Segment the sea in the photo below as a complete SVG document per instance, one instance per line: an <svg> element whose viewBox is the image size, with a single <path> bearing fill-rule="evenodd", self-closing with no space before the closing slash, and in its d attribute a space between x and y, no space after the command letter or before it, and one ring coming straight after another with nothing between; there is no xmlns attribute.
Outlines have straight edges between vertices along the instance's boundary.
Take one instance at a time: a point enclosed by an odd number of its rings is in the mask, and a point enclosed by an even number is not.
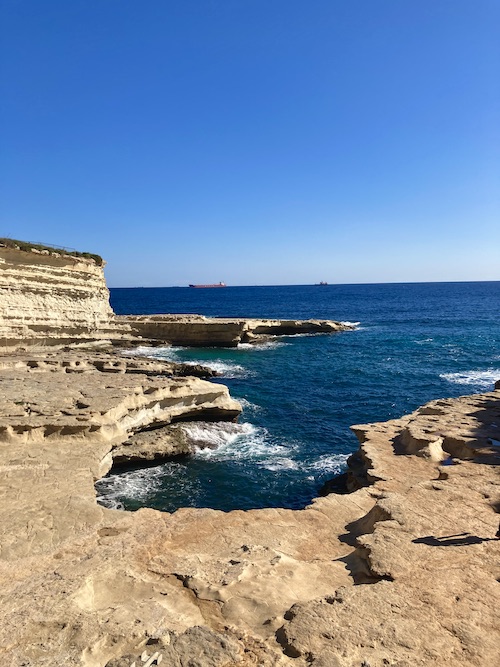
<svg viewBox="0 0 500 667"><path fill-rule="evenodd" d="M144 506L171 512L181 507L207 507L225 511L268 507L303 508L311 502L325 482L345 470L347 458L359 445L349 426L354 424L383 421L408 413L429 400L492 390L500 375L500 282L438 283L230 287L220 289L160 288L111 288L111 304L116 314L195 313L212 316L303 319L318 318L355 323L355 330L329 335L284 336L259 346L244 344L234 349L166 347L139 348L129 353L208 366L221 373L215 381L226 384L244 409L238 424L186 425L193 440L213 446L199 450L191 457L174 459L158 465L113 472L97 483L99 501L104 505L134 510Z"/></svg>

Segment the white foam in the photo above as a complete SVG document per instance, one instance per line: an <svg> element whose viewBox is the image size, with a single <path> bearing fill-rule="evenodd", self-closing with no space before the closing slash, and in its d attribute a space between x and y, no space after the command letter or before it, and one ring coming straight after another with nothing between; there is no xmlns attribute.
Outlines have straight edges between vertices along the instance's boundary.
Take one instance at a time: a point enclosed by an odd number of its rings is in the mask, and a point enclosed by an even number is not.
<svg viewBox="0 0 500 667"><path fill-rule="evenodd" d="M272 471L278 472L284 470L299 470L299 464L291 458L285 457L275 457L277 458L260 461L256 464L260 467Z"/></svg>
<svg viewBox="0 0 500 667"><path fill-rule="evenodd" d="M252 376L252 372L245 368L241 365L227 362L218 359L216 360L200 360L185 362L183 362L189 365L201 365L215 371L220 375L226 378L242 378Z"/></svg>
<svg viewBox="0 0 500 667"><path fill-rule="evenodd" d="M237 397L233 397L240 403L244 410L245 411L252 413L260 412L262 409L262 407L247 400L248 399Z"/></svg>
<svg viewBox="0 0 500 667"><path fill-rule="evenodd" d="M163 479L171 473L170 469L164 466L158 466L138 470L112 474L96 482L95 486L98 492L97 501L104 506L116 509L123 509L123 506L119 499L123 497L136 500L144 503L161 485Z"/></svg>
<svg viewBox="0 0 500 667"><path fill-rule="evenodd" d="M189 366L195 366L200 365L213 370L220 375L227 378L240 378L252 375L251 371L238 364L224 361L220 359L206 360L199 359L189 360L183 360L179 357L178 352L186 350L187 348L176 346L152 347L140 346L130 350L126 350L121 353L127 356L141 356L153 359L159 359L178 363L182 363Z"/></svg>
<svg viewBox="0 0 500 667"><path fill-rule="evenodd" d="M345 467L349 454L330 454L320 456L319 458L310 462L299 462L289 457L277 456L259 461L256 464L265 469L278 472L284 470L300 470L305 473L309 473L306 478L312 480L319 476L329 475L331 476L340 473Z"/></svg>
<svg viewBox="0 0 500 667"><path fill-rule="evenodd" d="M265 351L282 347L289 345L289 343L284 342L280 340L274 341L268 341L261 343L251 344L253 343L239 343L236 349L243 351Z"/></svg>
<svg viewBox="0 0 500 667"><path fill-rule="evenodd" d="M425 344L433 341L433 338L424 338L426 339L419 340L415 340L414 342L420 345L423 344Z"/></svg>
<svg viewBox="0 0 500 667"><path fill-rule="evenodd" d="M304 465L305 470L309 472L324 474L338 474L343 470L350 455L348 454L326 454L328 455L323 455L311 463Z"/></svg>
<svg viewBox="0 0 500 667"><path fill-rule="evenodd" d="M232 443L241 436L254 432L255 428L251 423L240 423L223 422L205 423L198 423L186 424L182 425L182 429L186 434L193 445L198 449L202 450L208 447L212 449L219 448Z"/></svg>
<svg viewBox="0 0 500 667"><path fill-rule="evenodd" d="M350 326L355 328L359 327L360 323L359 321L357 322L346 321L342 321L339 323L346 326Z"/></svg>
<svg viewBox="0 0 500 667"><path fill-rule="evenodd" d="M199 458L208 458L221 461L232 460L252 460L257 462L280 456L286 456L293 447L281 445L272 441L267 430L262 427L257 427L250 423L232 425L240 428L239 432L234 432L219 438L219 434L213 434L213 424L207 424L201 427L210 432L206 434L200 433L200 438L211 438L218 440L217 449L204 449L196 451L195 455Z"/></svg>
<svg viewBox="0 0 500 667"><path fill-rule="evenodd" d="M279 337L284 338L288 338L292 339L306 337L313 337L324 336L324 335L329 332L309 332L305 333L284 334Z"/></svg>
<svg viewBox="0 0 500 667"><path fill-rule="evenodd" d="M160 359L170 361L179 361L176 353L185 348L179 347L169 346L155 347L140 346L129 350L125 350L121 352L124 356L140 356L155 359Z"/></svg>
<svg viewBox="0 0 500 667"><path fill-rule="evenodd" d="M477 387L486 389L491 387L497 380L500 380L500 369L489 369L485 370L475 370L453 373L440 374L439 377L453 383L463 385L473 385Z"/></svg>

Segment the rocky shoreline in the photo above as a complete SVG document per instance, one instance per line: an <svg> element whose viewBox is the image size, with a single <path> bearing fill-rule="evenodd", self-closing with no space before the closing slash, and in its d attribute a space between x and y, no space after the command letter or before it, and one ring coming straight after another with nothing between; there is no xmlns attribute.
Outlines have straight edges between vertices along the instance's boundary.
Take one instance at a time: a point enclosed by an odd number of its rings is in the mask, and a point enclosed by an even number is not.
<svg viewBox="0 0 500 667"><path fill-rule="evenodd" d="M130 665L145 649L159 651L169 665L185 665L196 654L199 665L342 665L496 665L498 642L498 529L499 490L500 390L475 396L431 402L413 414L391 422L353 427L361 443L349 473L351 493L319 498L303 511L277 509L223 512L206 509L182 509L172 514L145 509L130 514L98 506L94 486L127 447L142 447L140 431L153 425L163 428L182 418L234 419L241 409L224 387L198 378L176 377L169 363L162 375L159 361L120 358L116 353L78 356L69 351L56 357L9 357L1 371L4 398L0 420L2 504L0 577L2 581L1 665Z"/></svg>
<svg viewBox="0 0 500 667"><path fill-rule="evenodd" d="M259 337L329 325L243 320L208 321L200 316L151 316L117 320L107 309L103 270L92 262L90 279L80 259L34 255L18 250L0 248L4 263L2 298L5 293L0 364L0 461L2 516L0 523L0 579L1 583L0 666L128 667L145 652L174 667L396 667L433 666L492 667L500 662L498 609L500 485L498 475L500 435L500 387L486 394L431 402L406 417L383 423L354 426L361 448L351 457L345 493L329 493L303 510L270 509L226 512L185 508L171 514L145 508L131 514L98 505L94 484L116 463L157 460L164 456L189 453L191 445L182 434L182 422L196 420L232 423L242 410L223 385L208 382L210 371L144 358L122 356L119 344L174 341L178 325L194 331L190 345L229 331L222 344L257 341ZM97 282L102 316L96 326L91 317ZM100 344L101 350L71 349L74 344ZM35 321L28 309L37 294Z"/></svg>
<svg viewBox="0 0 500 667"><path fill-rule="evenodd" d="M328 334L343 331L353 330L355 325L327 320L281 320L246 318L216 318L197 315L147 315L145 316L117 316L117 321L128 326L135 335L145 339L190 347L234 347L242 343L257 344L271 340L275 336L321 333Z"/></svg>

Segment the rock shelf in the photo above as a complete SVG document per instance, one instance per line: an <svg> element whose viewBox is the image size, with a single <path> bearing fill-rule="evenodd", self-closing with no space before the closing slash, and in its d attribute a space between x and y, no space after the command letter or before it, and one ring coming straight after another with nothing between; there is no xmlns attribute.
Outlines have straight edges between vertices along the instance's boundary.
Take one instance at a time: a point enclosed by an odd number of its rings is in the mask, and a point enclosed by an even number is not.
<svg viewBox="0 0 500 667"><path fill-rule="evenodd" d="M488 394L432 402L400 420L353 426L361 447L350 459L346 494L331 493L299 511L280 509L222 512L209 509L181 509L171 514L146 508L133 513L109 509L97 504L95 484L117 462L149 460L190 451L192 445L181 430L184 420L234 421L242 410L223 385L208 382L209 369L121 355L116 351L58 349L67 344L92 345L143 343L232 346L265 341L268 336L342 331L352 327L335 322L205 318L197 315L116 317L110 307L102 268L90 259L0 247L0 343L3 354L0 359L0 667L127 667L154 662L177 667L493 667L500 664L499 590L500 432L500 386Z"/></svg>
<svg viewBox="0 0 500 667"><path fill-rule="evenodd" d="M143 338L166 342L173 345L200 347L218 346L223 347L235 347L241 343L252 343L256 344L267 341L276 336L321 333L332 333L353 330L356 326L329 320L286 320L235 318L211 318L198 315L146 315L142 316L118 316L117 321L129 327L134 334Z"/></svg>
<svg viewBox="0 0 500 667"><path fill-rule="evenodd" d="M142 652L162 655L164 665L188 665L194 658L201 667L265 666L338 667L397 665L483 667L498 665L498 523L499 495L500 390L483 395L431 402L413 414L386 423L355 426L361 449L353 459L349 482L352 493L319 498L303 511L276 509L223 512L207 509L182 509L170 514L144 508L132 514L98 506L93 483L107 472L123 447L143 447L152 426L168 429L175 420L187 418L234 419L240 409L224 387L198 378L175 377L172 366L146 359L125 359L111 354L67 353L45 358L24 354L3 359L0 377L4 398L0 415L1 535L0 568L2 619L0 626L0 664L45 667L54 665L98 667L139 664Z"/></svg>
<svg viewBox="0 0 500 667"><path fill-rule="evenodd" d="M13 351L20 348L31 349L42 346L85 345L102 345L112 340L115 344L136 344L141 340L191 346L216 346L233 347L242 342L263 342L270 336L304 333L330 333L352 329L350 325L324 320L260 320L244 318L209 318L199 315L172 315L116 316L109 303L109 291L106 285L103 267L92 259L53 252L32 252L0 244L0 349Z"/></svg>

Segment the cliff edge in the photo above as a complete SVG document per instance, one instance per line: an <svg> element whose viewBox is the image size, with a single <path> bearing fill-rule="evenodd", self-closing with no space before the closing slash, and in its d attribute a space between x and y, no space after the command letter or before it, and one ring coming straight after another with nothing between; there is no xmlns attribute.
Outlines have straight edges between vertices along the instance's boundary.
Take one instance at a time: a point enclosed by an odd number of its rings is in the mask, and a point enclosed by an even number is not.
<svg viewBox="0 0 500 667"><path fill-rule="evenodd" d="M262 336L340 330L335 323L309 321L206 320L200 316L151 316L116 325L101 267L91 259L0 246L0 343L5 351L21 346L31 349L0 357L0 505L0 667L121 667L156 662L177 667L491 667L500 664L498 513L500 509L500 389L481 395L432 402L399 420L353 427L361 445L351 459L347 494L320 497L304 510L271 509L224 512L186 507L171 514L150 509L124 512L98 505L95 482L107 474L114 462L153 461L172 454L187 454L192 446L182 433L183 421L208 420L231 426L242 409L224 386L186 375L186 367L166 362L125 358L109 352L35 350L38 346L96 342L133 333L169 342L192 327L191 345L216 338L226 345L260 341Z"/></svg>
<svg viewBox="0 0 500 667"><path fill-rule="evenodd" d="M178 315L116 316L109 303L109 292L105 280L102 260L87 253L66 253L22 242L5 244L0 241L0 352L36 346L55 346L96 343L121 340L138 341L189 346L211 346L234 347L242 342L260 343L273 336L309 333L331 333L354 329L353 325L323 320L259 320L244 318L210 318L199 315Z"/></svg>
<svg viewBox="0 0 500 667"><path fill-rule="evenodd" d="M125 513L98 505L94 482L105 474L130 440L188 418L233 420L240 410L225 388L196 378L163 377L159 363L148 360L129 361L63 352L54 357L25 355L5 361L0 373L4 395L0 417L0 467L2 514L0 529L0 665L32 667L128 667L144 653L161 656L166 665L210 667L495 667L499 662L499 541L496 537L500 501L498 473L500 434L500 390L482 395L433 402L400 420L354 427L361 447L351 462L350 494L323 496L301 511L279 509L224 512L186 507L171 514L148 509Z"/></svg>
<svg viewBox="0 0 500 667"><path fill-rule="evenodd" d="M0 245L0 347L7 349L37 345L59 345L73 343L85 343L118 337L130 330L125 323L117 323L109 302L109 292L105 281L103 268L94 259L34 248L22 250L17 248Z"/></svg>

